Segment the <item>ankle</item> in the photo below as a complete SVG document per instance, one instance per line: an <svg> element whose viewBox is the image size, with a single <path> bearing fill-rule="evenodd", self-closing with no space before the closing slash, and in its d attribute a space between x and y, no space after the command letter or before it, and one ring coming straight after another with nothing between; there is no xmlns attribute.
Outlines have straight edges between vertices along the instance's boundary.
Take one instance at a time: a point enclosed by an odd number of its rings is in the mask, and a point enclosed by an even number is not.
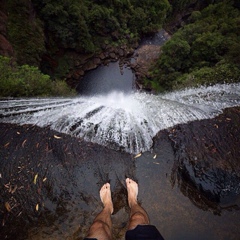
<svg viewBox="0 0 240 240"><path fill-rule="evenodd" d="M128 200L129 207L132 208L137 205L138 205L137 200L135 199L132 199Z"/></svg>
<svg viewBox="0 0 240 240"><path fill-rule="evenodd" d="M104 206L105 211L106 211L111 214L112 214L114 209L113 210L113 205L112 204L108 204Z"/></svg>

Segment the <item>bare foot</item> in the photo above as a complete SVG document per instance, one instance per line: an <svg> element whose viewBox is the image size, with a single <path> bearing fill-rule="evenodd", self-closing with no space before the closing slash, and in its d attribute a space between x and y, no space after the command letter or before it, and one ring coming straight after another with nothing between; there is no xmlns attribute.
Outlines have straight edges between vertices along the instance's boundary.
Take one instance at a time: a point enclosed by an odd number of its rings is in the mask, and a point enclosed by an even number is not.
<svg viewBox="0 0 240 240"><path fill-rule="evenodd" d="M112 215L113 211L113 205L111 195L110 185L111 184L107 183L105 184L104 184L100 190L100 198L104 206L104 208L109 208L109 209Z"/></svg>
<svg viewBox="0 0 240 240"><path fill-rule="evenodd" d="M128 203L130 208L131 208L133 204L137 204L138 187L138 184L136 182L129 178L127 178L126 181L127 188L128 194Z"/></svg>

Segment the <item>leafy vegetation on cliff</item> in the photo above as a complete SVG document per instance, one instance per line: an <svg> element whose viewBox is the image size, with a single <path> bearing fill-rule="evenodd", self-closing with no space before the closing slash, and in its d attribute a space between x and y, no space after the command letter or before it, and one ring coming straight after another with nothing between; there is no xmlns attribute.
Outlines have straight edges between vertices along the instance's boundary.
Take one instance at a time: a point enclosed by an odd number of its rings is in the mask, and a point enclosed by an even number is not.
<svg viewBox="0 0 240 240"><path fill-rule="evenodd" d="M18 1L14 0L7 0L8 22L7 29L8 35L8 39L13 46L17 61L20 64L27 64L35 66L39 66L41 60L41 56L45 50L45 40L43 24L40 19L36 18L32 3L28 0L22 0Z"/></svg>
<svg viewBox="0 0 240 240"><path fill-rule="evenodd" d="M233 1L223 1L220 3L210 5L201 12L197 11L192 13L189 24L178 30L166 44L162 48L162 53L155 66L153 66L150 77L145 83L149 84L158 91L165 90L169 90L182 87L195 86L201 84L209 84L214 83L239 81L240 75L240 26L240 11L233 6Z"/></svg>
<svg viewBox="0 0 240 240"><path fill-rule="evenodd" d="M142 0L85 0L81 1L75 0L31 0L34 4L35 8L41 19L44 22L48 37L59 43L65 48L73 48L83 52L93 52L99 50L104 43L112 44L114 42L122 43L124 41L129 41L133 38L139 38L143 34L149 33L158 30L162 24L169 6L168 0L155 1L153 0L148 1Z"/></svg>
<svg viewBox="0 0 240 240"><path fill-rule="evenodd" d="M26 65L19 66L11 59L7 57L0 56L0 97L19 97L48 96L60 96L73 95L74 91L67 86L66 82L62 81L52 81L49 76L41 73L37 67Z"/></svg>
<svg viewBox="0 0 240 240"><path fill-rule="evenodd" d="M3 10L8 17L7 32L7 38L13 46L17 65L11 66L11 60L7 65L8 72L10 77L6 77L3 72L2 87L5 96L20 96L47 95L53 90L52 85L59 81L52 81L45 75L41 75L38 68L55 78L64 79L69 72L69 68L74 68L74 60L69 53L74 52L93 56L100 51L104 51L106 46L133 45L143 36L159 30L164 22L176 21L179 15L189 15L194 8L202 10L192 12L187 24L173 35L172 39L163 46L162 53L155 66L151 68L150 77L145 84L157 90L169 90L186 86L195 86L199 84L209 84L217 82L224 82L239 81L240 71L240 40L239 33L240 27L239 4L237 0L155 0L54 0L3 0L5 6ZM30 90L29 86L35 87L35 84L26 84L27 79L22 81L24 71L30 75L35 76L46 90ZM1 65L5 61L1 58ZM43 84L48 82L49 86ZM34 66L39 68L29 67Z"/></svg>
<svg viewBox="0 0 240 240"><path fill-rule="evenodd" d="M3 0L5 7L3 10L8 17L7 32L7 37L14 49L14 55L16 62L20 65L26 64L38 67L53 78L59 78L64 79L69 72L69 69L74 68L74 61L67 52L76 52L79 54L93 54L103 51L108 46L113 46L130 45L135 44L144 34L148 34L156 31L161 27L170 6L168 0L155 1L135 0L65 0Z"/></svg>

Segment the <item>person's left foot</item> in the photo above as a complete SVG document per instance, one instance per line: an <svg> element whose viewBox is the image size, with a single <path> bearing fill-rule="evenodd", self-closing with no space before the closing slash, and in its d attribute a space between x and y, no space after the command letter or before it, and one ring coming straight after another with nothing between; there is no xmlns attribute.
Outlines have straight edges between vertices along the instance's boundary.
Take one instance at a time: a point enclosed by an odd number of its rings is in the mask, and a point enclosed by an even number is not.
<svg viewBox="0 0 240 240"><path fill-rule="evenodd" d="M105 208L109 208L109 209L112 215L113 211L113 205L111 195L110 185L111 184L107 183L105 184L104 184L100 190L100 198Z"/></svg>

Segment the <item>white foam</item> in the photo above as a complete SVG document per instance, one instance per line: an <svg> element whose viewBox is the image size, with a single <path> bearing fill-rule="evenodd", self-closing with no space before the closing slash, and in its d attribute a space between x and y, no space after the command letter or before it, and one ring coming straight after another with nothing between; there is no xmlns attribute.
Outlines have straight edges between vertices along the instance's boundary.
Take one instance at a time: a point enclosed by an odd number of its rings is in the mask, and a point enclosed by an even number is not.
<svg viewBox="0 0 240 240"><path fill-rule="evenodd" d="M219 114L226 108L240 105L240 84L224 84L208 87L202 87L169 93L159 96L136 92L131 94L126 94L119 92L113 92L109 94L90 97L67 98L23 99L16 99L0 101L0 122L4 122L20 124L31 124L43 127L49 126L54 130L78 137L82 137L86 140L101 144L116 149L121 148L128 152L135 153L149 150L152 145L152 139L160 130L168 128L178 124L200 119L211 118Z"/></svg>

